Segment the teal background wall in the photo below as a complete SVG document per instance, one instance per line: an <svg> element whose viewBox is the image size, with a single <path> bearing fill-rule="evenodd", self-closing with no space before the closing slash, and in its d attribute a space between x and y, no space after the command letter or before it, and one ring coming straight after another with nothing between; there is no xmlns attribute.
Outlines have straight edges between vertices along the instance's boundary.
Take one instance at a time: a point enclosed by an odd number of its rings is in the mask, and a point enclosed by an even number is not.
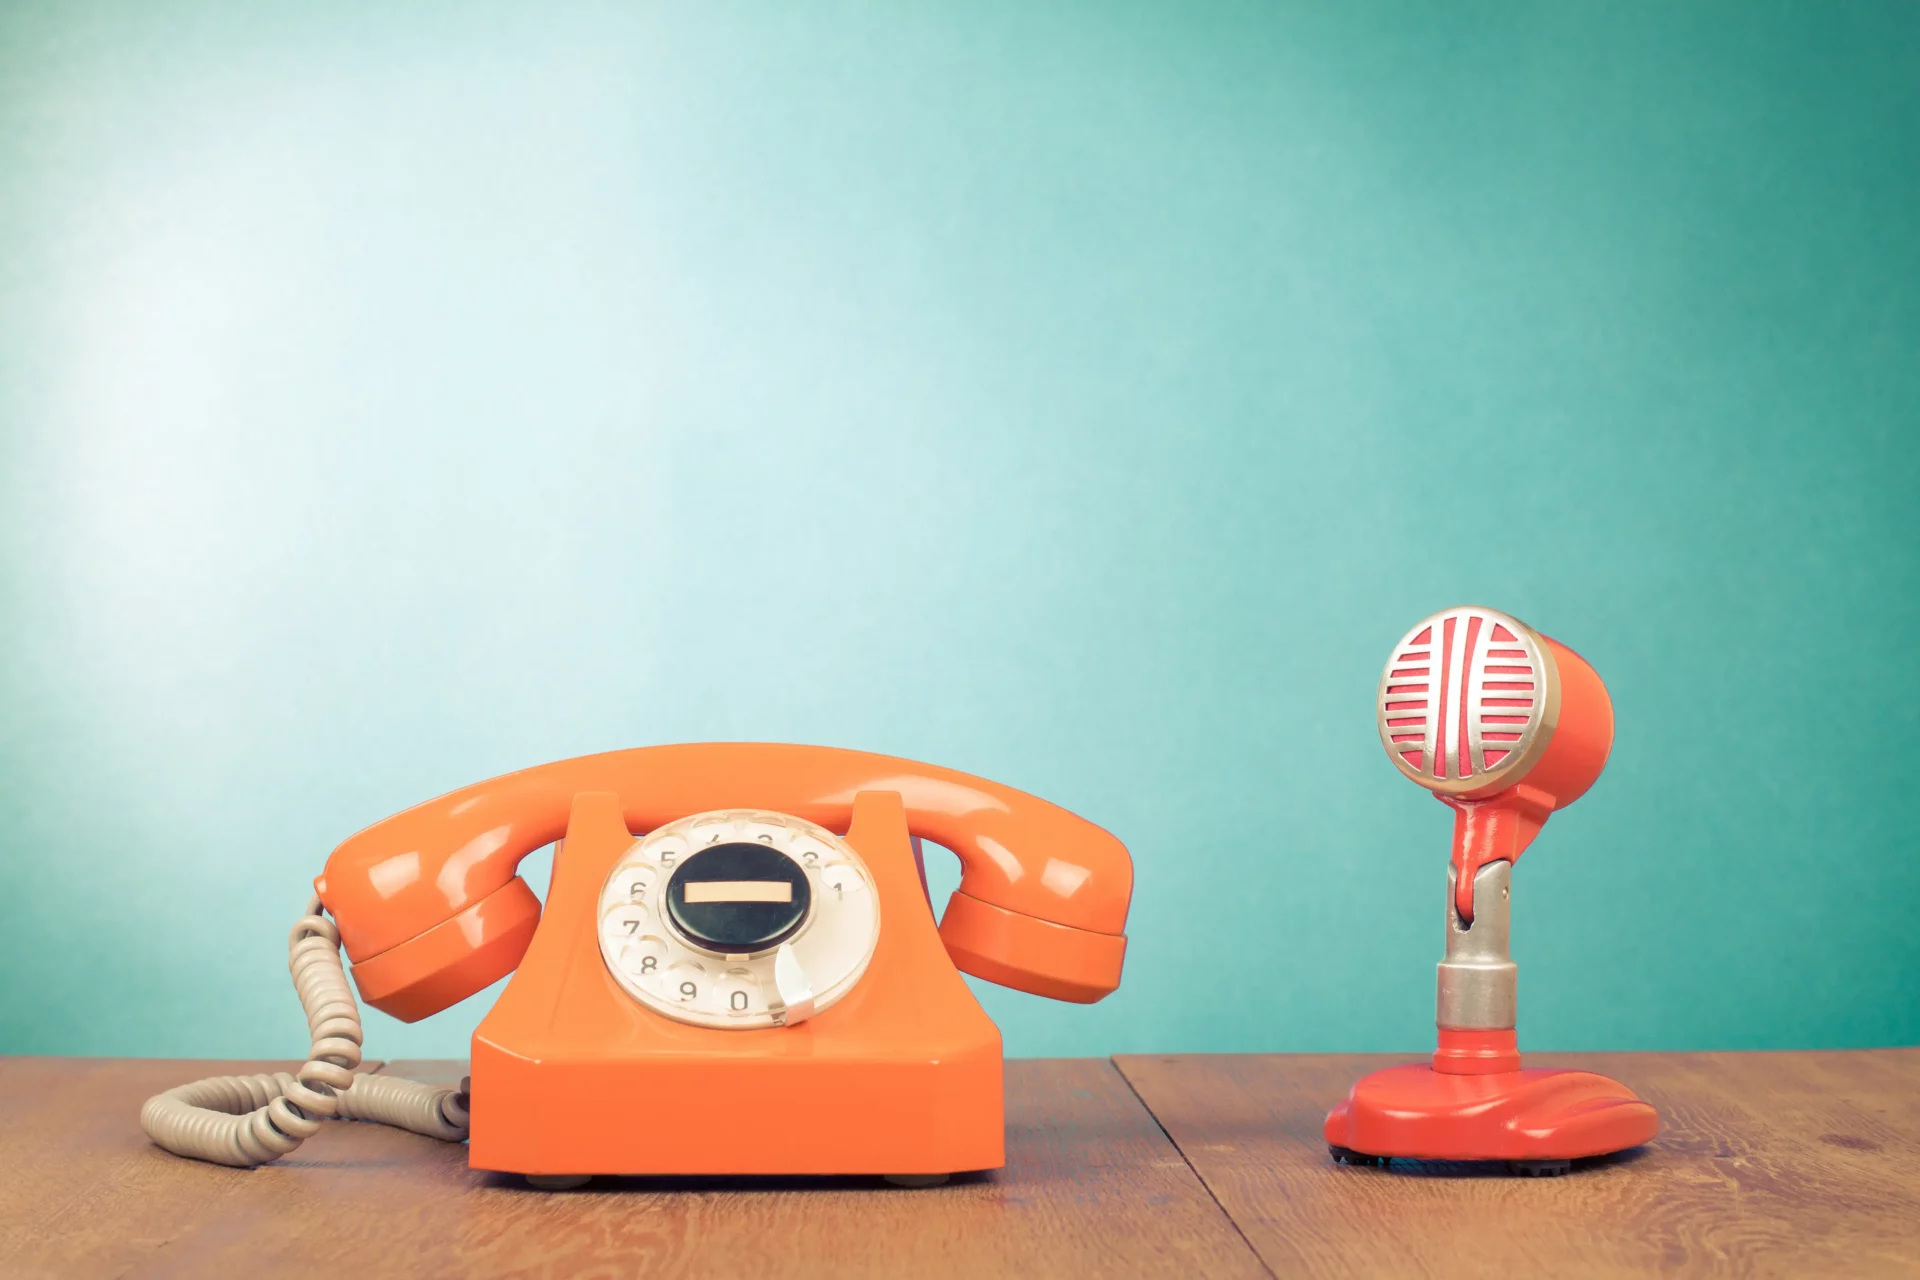
<svg viewBox="0 0 1920 1280"><path fill-rule="evenodd" d="M719 737L819 741L925 758L1011 782L1096 818L1131 844L1139 871L1125 986L1089 1009L978 987L1013 1051L1421 1049L1429 1040L1449 816L1385 763L1370 706L1387 648L1423 613L1467 600L1508 609L1580 649L1611 683L1620 729L1611 770L1521 861L1516 886L1523 1043L1536 1048L1840 1046L1920 1041L1920 874L1915 858L1920 416L1920 7L1806 4L763 5L224 8L167 3L6 6L0 30L0 1051L287 1056L304 1045L283 940L328 849L355 828L435 793L532 762L621 746ZM372 1018L373 1055L459 1054L486 997L412 1028Z"/></svg>

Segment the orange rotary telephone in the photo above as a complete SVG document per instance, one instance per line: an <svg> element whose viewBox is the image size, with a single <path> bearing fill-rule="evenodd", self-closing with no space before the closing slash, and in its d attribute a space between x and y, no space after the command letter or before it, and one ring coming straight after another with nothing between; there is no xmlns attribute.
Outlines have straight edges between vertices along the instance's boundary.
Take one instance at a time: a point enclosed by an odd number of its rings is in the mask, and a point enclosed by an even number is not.
<svg viewBox="0 0 1920 1280"><path fill-rule="evenodd" d="M291 943L291 966L314 1039L299 1073L207 1079L154 1097L141 1116L153 1140L179 1154L242 1166L290 1152L328 1116L377 1120L469 1144L472 1167L525 1174L539 1186L574 1185L593 1174L881 1174L913 1184L1004 1163L1001 1037L954 969L1035 994L1088 1004L1115 990L1121 975L1132 873L1127 849L1108 832L1034 796L948 769L856 751L777 744L700 744L632 749L560 761L479 783L402 812L349 838L333 852ZM455 1090L358 1072L362 1029L337 951L344 944L362 998L405 1022L421 1019L514 974L473 1036L471 1078ZM963 878L936 930L918 854L923 836L959 855ZM545 911L515 869L526 854L558 840Z"/></svg>

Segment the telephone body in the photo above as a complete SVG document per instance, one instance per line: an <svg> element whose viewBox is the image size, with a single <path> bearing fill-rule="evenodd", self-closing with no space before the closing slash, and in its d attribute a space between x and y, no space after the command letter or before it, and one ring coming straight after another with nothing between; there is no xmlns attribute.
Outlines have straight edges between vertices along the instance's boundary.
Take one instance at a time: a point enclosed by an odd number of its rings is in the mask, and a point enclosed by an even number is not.
<svg viewBox="0 0 1920 1280"><path fill-rule="evenodd" d="M513 974L472 1038L470 1165L542 1178L603 1174L884 1174L928 1178L1005 1163L1000 1034L962 981L959 971L1054 999L1090 1004L1119 985L1132 876L1127 849L1105 830L1031 795L963 773L897 758L839 749L776 744L694 744L630 749L555 762L473 785L407 810L353 835L333 852L314 888L335 922L363 1000L405 1021L419 1020ZM936 928L917 855L922 837L958 854L963 878ZM557 841L545 911L515 869L528 853Z"/></svg>

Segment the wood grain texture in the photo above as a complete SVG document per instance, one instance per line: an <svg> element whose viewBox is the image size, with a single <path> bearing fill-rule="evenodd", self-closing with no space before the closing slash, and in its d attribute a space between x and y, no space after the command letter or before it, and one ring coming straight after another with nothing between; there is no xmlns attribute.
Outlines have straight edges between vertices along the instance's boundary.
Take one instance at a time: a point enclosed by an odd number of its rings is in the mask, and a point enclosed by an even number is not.
<svg viewBox="0 0 1920 1280"><path fill-rule="evenodd" d="M1554 1179L1517 1179L1490 1165L1397 1162L1387 1170L1332 1165L1321 1132L1325 1114L1365 1072L1406 1058L1347 1055L1125 1056L1115 1062L1270 1268L1280 1276L1892 1276L1920 1277L1920 1048L1845 1052L1529 1055L1531 1065L1580 1067L1620 1078L1660 1109L1664 1128L1654 1144Z"/></svg>
<svg viewBox="0 0 1920 1280"><path fill-rule="evenodd" d="M250 1171L180 1161L149 1145L137 1126L137 1109L149 1093L201 1074L204 1063L0 1059L7 1126L0 1148L11 1175L0 1193L0 1274L80 1276L329 1275L365 1280L383 1276L1099 1276L1266 1276L1265 1269L1110 1063L1098 1060L1008 1062L1008 1168L943 1187L915 1190L885 1188L872 1179L614 1179L564 1194L532 1191L515 1179L469 1171L464 1148L373 1125L332 1124L285 1161ZM427 1080L458 1078L463 1063L392 1063L391 1073Z"/></svg>
<svg viewBox="0 0 1920 1280"><path fill-rule="evenodd" d="M245 1184L244 1174L215 1180L195 1179L189 1191L138 1127L138 1110L151 1094L207 1076L297 1069L298 1063L29 1057L0 1057L0 1276L124 1275L148 1259L179 1231L183 1217L214 1211Z"/></svg>

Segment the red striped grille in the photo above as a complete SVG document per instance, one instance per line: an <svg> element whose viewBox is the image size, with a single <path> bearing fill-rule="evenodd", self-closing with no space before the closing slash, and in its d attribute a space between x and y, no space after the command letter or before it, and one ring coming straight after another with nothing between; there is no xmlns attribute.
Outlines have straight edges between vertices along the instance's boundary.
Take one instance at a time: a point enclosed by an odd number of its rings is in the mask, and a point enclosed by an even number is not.
<svg viewBox="0 0 1920 1280"><path fill-rule="evenodd" d="M1502 764L1525 750L1540 728L1549 675L1537 639L1527 627L1507 615L1477 607L1463 607L1436 614L1417 625L1395 649L1382 676L1378 708L1379 726L1384 746L1404 770L1432 789L1455 792L1494 782Z"/></svg>

